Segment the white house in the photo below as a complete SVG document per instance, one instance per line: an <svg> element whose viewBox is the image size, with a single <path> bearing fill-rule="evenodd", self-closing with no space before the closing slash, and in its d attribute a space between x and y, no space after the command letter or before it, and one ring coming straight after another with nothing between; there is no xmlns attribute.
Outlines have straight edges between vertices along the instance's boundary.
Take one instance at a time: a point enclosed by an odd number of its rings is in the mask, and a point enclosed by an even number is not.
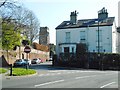
<svg viewBox="0 0 120 90"><path fill-rule="evenodd" d="M74 52L75 54L76 50L76 44L79 43L85 43L88 47L88 51L91 52L98 52L98 49L100 53L101 52L116 53L117 51L117 32L115 24L115 17L108 17L108 14L106 9L104 8L98 12L98 18L96 19L85 19L77 20L77 12L71 12L70 19L70 21L64 21L59 25L56 28L56 52L58 56L60 53L69 52L69 53Z"/></svg>
<svg viewBox="0 0 120 90"><path fill-rule="evenodd" d="M120 27L117 28L118 36L118 53L120 53Z"/></svg>
<svg viewBox="0 0 120 90"><path fill-rule="evenodd" d="M118 3L118 29L117 27L118 35L118 53L120 53L120 0Z"/></svg>

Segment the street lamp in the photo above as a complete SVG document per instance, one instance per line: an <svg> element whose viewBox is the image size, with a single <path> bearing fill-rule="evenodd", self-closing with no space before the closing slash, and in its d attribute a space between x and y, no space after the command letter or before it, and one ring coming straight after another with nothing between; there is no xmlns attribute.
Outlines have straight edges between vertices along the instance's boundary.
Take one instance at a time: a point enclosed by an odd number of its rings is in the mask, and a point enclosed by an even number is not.
<svg viewBox="0 0 120 90"><path fill-rule="evenodd" d="M99 46L100 48L99 36L99 16L98 18L98 48L97 46L98 50L98 56L99 68L100 70L100 51ZM99 13L99 12L98 11L98 13Z"/></svg>
<svg viewBox="0 0 120 90"><path fill-rule="evenodd" d="M99 50L100 45L99 34L99 17L98 19L98 56L100 53L100 48Z"/></svg>

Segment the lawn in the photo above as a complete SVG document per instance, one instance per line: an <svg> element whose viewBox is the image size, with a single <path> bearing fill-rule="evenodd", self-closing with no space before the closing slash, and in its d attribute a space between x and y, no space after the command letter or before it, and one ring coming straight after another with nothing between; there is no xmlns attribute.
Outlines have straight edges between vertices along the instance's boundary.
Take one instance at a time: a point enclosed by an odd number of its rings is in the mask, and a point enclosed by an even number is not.
<svg viewBox="0 0 120 90"><path fill-rule="evenodd" d="M28 75L35 74L37 72L35 70L31 69L27 69L27 70L23 68L13 68L12 71L12 75L15 76L19 76Z"/></svg>
<svg viewBox="0 0 120 90"><path fill-rule="evenodd" d="M1 68L0 69L0 75L2 73L6 73L7 71L7 69Z"/></svg>

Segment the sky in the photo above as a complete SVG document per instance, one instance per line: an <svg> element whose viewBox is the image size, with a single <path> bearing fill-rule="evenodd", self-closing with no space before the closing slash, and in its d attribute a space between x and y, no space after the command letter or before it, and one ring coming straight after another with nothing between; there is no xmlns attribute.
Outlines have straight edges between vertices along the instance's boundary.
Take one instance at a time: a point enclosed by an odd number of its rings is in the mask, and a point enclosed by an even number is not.
<svg viewBox="0 0 120 90"><path fill-rule="evenodd" d="M106 8L109 14L107 15L110 17L115 17L115 21L117 26L118 24L118 3L120 0L19 0L20 2L24 4L25 7L33 11L38 19L39 19L40 25L42 27L48 26L47 27L49 28L50 36L50 43L52 43L56 44L56 32L55 28L64 21L70 20L70 13L76 10L79 13L77 17L78 20L83 19L88 19L97 18L98 16L98 11L102 9L104 7Z"/></svg>

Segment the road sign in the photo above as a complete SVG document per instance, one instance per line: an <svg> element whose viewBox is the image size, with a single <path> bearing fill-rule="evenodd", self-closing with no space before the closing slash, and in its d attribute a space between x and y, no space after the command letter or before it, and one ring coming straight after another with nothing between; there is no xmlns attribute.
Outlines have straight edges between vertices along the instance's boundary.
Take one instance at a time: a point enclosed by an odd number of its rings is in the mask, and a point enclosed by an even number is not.
<svg viewBox="0 0 120 90"><path fill-rule="evenodd" d="M29 46L25 46L24 51L26 53L30 53L31 52L31 48Z"/></svg>

